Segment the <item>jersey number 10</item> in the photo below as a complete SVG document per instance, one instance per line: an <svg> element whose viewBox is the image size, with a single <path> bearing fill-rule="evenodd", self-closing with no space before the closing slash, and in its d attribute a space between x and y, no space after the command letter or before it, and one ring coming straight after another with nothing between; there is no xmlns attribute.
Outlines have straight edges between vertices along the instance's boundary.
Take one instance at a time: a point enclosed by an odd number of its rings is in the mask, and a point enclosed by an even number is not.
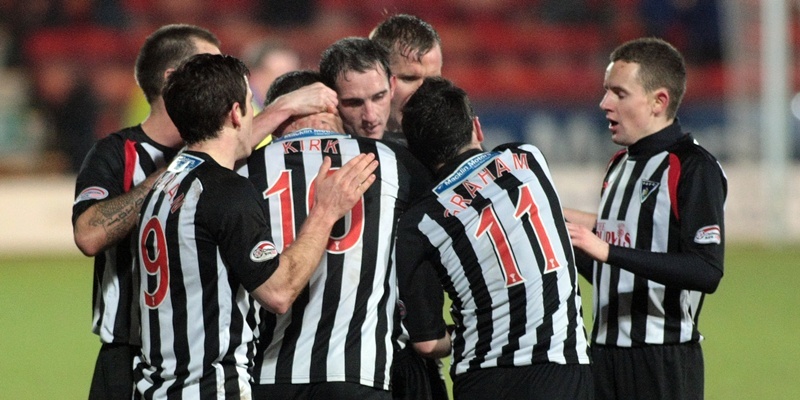
<svg viewBox="0 0 800 400"><path fill-rule="evenodd" d="M264 199L277 195L280 206L283 246L284 250L295 240L296 227L295 223L294 194L291 179L291 171L284 170L268 189L263 192ZM330 238L326 250L331 253L343 253L354 247L361 239L364 228L364 200L362 196L348 214L344 216L345 221L349 220L348 228L342 236ZM306 210L310 210L314 200L315 186L315 179L307 190ZM337 168L330 168L329 174L333 173Z"/></svg>

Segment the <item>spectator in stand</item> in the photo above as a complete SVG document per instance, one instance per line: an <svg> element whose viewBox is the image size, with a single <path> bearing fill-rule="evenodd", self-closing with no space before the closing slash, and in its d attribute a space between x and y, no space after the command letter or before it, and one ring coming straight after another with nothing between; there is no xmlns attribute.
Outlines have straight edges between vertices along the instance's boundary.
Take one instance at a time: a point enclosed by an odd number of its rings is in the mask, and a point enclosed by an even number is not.
<svg viewBox="0 0 800 400"><path fill-rule="evenodd" d="M301 62L299 53L287 45L277 40L264 40L248 45L244 51L243 59L251 72L249 80L250 87L253 91L253 105L258 114L264 107L266 93L273 81L279 76L291 71L298 70Z"/></svg>
<svg viewBox="0 0 800 400"><path fill-rule="evenodd" d="M243 59L251 72L249 82L253 95L253 106L258 114L265 107L265 95L271 84L277 77L300 68L300 56L295 50L281 42L273 40L264 40L249 45L245 50ZM269 135L256 147L262 147L271 141L273 135Z"/></svg>
<svg viewBox="0 0 800 400"><path fill-rule="evenodd" d="M663 38L682 49L688 63L695 64L702 64L713 63L721 61L723 48L719 5L717 0L642 0L640 6L642 21L644 25L646 35Z"/></svg>

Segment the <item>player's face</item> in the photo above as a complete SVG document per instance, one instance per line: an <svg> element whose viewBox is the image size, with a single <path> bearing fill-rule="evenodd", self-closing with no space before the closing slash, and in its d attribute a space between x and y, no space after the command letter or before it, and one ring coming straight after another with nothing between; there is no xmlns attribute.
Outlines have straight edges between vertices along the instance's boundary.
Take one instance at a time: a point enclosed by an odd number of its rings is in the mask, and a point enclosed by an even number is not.
<svg viewBox="0 0 800 400"><path fill-rule="evenodd" d="M394 90L394 76L390 80L381 66L364 72L349 71L336 79L336 86L339 103L338 108L346 133L359 136L377 139L381 139L384 135L391 108L391 100Z"/></svg>
<svg viewBox="0 0 800 400"><path fill-rule="evenodd" d="M655 104L655 96L651 93L646 93L638 77L639 64L617 61L609 64L605 73L604 86L605 94L600 104L600 108L604 111L609 124L613 143L624 146L630 146L642 138L659 130L653 126L656 122L654 110Z"/></svg>
<svg viewBox="0 0 800 400"><path fill-rule="evenodd" d="M388 125L388 129L394 131L401 131L402 108L410 97L419 87L426 77L441 76L443 61L441 47L437 44L432 48L418 60L417 57L417 52L405 53L396 48L392 55L390 67L392 72L396 78L396 86L394 95L392 99L392 103L390 119Z"/></svg>

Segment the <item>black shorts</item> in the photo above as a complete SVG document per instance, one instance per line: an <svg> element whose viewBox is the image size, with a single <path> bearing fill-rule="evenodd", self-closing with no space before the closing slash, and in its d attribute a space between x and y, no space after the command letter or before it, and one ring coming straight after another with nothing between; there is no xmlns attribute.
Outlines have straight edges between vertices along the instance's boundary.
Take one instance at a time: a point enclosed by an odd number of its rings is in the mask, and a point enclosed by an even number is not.
<svg viewBox="0 0 800 400"><path fill-rule="evenodd" d="M267 384L263 385L255 384L251 384L253 400L293 399L314 400L326 400L330 399L353 400L391 400L391 396L390 392L384 390L349 382L325 382L321 383L301 384Z"/></svg>
<svg viewBox="0 0 800 400"><path fill-rule="evenodd" d="M391 376L392 386L392 396L394 400L448 400L448 396L445 383L441 375L439 363L435 360L421 356L413 350L412 344L408 342L408 346L394 354Z"/></svg>
<svg viewBox="0 0 800 400"><path fill-rule="evenodd" d="M598 400L611 399L698 400L704 398L704 365L701 347L698 342L674 345L654 345L630 348L594 345L591 348L596 396Z"/></svg>
<svg viewBox="0 0 800 400"><path fill-rule="evenodd" d="M133 361L134 357L139 351L139 347L127 344L105 344L104 342L99 352L90 388L89 399L94 400L120 399L129 400L132 398L134 386L133 373Z"/></svg>
<svg viewBox="0 0 800 400"><path fill-rule="evenodd" d="M544 363L526 366L514 367L495 367L457 375L454 379L453 393L456 400L518 400L592 400L594 396L591 368L588 364L568 364Z"/></svg>

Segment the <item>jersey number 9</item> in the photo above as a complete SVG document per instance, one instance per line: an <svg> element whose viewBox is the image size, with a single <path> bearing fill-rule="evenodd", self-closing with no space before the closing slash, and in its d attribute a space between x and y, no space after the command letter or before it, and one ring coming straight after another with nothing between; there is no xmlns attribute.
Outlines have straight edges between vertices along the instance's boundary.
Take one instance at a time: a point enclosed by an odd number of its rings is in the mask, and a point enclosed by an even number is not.
<svg viewBox="0 0 800 400"><path fill-rule="evenodd" d="M168 291L170 278L166 242L164 232L160 222L157 217L152 217L147 222L141 232L140 245L140 258L148 277L142 283L144 299L145 305L149 308L157 308L164 300ZM155 290L149 291L151 276L155 281Z"/></svg>

